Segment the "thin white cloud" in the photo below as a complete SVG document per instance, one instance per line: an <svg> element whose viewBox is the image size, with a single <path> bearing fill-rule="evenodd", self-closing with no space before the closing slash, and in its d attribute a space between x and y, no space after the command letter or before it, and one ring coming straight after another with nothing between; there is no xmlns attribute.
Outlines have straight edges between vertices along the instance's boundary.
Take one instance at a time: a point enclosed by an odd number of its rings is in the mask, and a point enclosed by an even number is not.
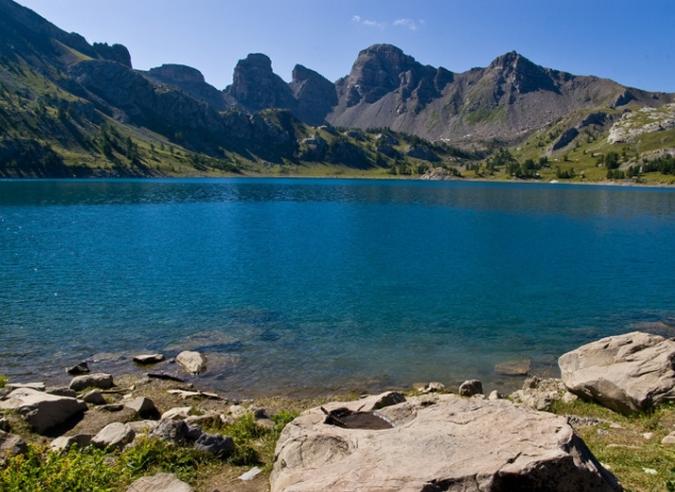
<svg viewBox="0 0 675 492"><path fill-rule="evenodd" d="M395 26L404 27L412 31L415 31L425 24L425 20L416 21L412 19L408 18L403 18L394 21L393 25Z"/></svg>
<svg viewBox="0 0 675 492"><path fill-rule="evenodd" d="M355 14L352 18L352 22L357 23L366 27L370 27L374 28L383 29L386 27L386 23L365 19Z"/></svg>

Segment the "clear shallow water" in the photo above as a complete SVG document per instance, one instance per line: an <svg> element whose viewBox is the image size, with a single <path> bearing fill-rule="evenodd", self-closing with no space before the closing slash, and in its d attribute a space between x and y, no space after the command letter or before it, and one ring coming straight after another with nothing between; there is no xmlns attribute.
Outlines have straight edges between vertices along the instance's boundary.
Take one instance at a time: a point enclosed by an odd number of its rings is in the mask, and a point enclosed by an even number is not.
<svg viewBox="0 0 675 492"><path fill-rule="evenodd" d="M352 388L373 390L431 380L449 383L475 377L500 385L509 383L494 376L495 363L531 357L537 370L550 370L559 355L590 340L639 328L667 331L675 324L675 190L630 188L440 182L280 179L186 180L0 181L0 371L17 380L64 379L63 367L86 358L100 360L100 366L130 371L133 354L159 351L173 356L184 348L207 352L211 362L204 383L220 391L245 394L326 391Z"/></svg>

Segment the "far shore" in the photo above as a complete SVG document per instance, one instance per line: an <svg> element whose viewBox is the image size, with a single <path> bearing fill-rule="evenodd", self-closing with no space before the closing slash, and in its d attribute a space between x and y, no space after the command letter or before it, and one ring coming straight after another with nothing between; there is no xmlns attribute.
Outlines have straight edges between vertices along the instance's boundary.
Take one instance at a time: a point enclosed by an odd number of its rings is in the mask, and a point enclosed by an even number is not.
<svg viewBox="0 0 675 492"><path fill-rule="evenodd" d="M176 180L213 180L232 179L236 180L253 179L271 179L326 180L418 181L487 184L517 184L540 185L583 186L640 188L675 188L675 181L670 183L656 182L618 181L604 179L599 181L583 180L563 180L489 179L466 177L443 179L424 179L420 176L392 176L356 174L336 175L256 174L235 174L231 175L176 175L135 177L121 176L98 176L65 178L19 177L0 177L0 182L60 181L114 181L118 180L131 181Z"/></svg>

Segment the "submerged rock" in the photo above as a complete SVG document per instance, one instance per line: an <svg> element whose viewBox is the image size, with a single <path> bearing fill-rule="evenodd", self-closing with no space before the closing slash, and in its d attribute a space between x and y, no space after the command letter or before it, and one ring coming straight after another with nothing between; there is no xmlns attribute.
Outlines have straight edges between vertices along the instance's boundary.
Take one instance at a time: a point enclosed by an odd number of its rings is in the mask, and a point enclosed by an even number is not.
<svg viewBox="0 0 675 492"><path fill-rule="evenodd" d="M87 362L85 361L84 361L74 366L67 369L66 368L66 372L70 375L75 376L81 375L88 374L90 373L90 369Z"/></svg>
<svg viewBox="0 0 675 492"><path fill-rule="evenodd" d="M144 354L133 357L133 361L139 364L144 365L156 364L165 360L165 356L162 354Z"/></svg>
<svg viewBox="0 0 675 492"><path fill-rule="evenodd" d="M514 376L527 376L532 369L532 359L522 359L524 360L519 360L504 362L505 363L496 364L494 368L494 372L501 375Z"/></svg>
<svg viewBox="0 0 675 492"><path fill-rule="evenodd" d="M176 362L184 368L188 372L192 374L202 374L206 369L206 357L199 352L191 351L182 351L176 358Z"/></svg>

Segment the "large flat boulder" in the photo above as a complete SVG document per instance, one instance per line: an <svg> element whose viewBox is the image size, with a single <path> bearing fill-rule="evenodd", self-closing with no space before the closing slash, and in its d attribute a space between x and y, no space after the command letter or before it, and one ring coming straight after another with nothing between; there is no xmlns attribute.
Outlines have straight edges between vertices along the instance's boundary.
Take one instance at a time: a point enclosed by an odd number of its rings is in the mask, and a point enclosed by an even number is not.
<svg viewBox="0 0 675 492"><path fill-rule="evenodd" d="M569 391L585 399L593 401L623 414L629 414L649 410L660 403L675 399L675 340L640 332L634 332L623 335L608 337L583 346L560 357L559 362L562 380Z"/></svg>
<svg viewBox="0 0 675 492"><path fill-rule="evenodd" d="M0 402L0 409L14 411L21 415L38 433L43 433L51 428L63 423L72 417L87 410L87 404L74 398L54 395L28 388L20 388L11 392L4 401Z"/></svg>
<svg viewBox="0 0 675 492"><path fill-rule="evenodd" d="M436 491L477 492L501 492L521 490L546 490L552 492L616 491L621 489L615 477L601 466L564 418L522 407L505 400L492 401L448 395L426 395L381 408L382 398L374 398L347 403L335 403L305 412L285 428L277 444L271 483L271 492L307 492L311 491L352 492L432 492Z"/></svg>

